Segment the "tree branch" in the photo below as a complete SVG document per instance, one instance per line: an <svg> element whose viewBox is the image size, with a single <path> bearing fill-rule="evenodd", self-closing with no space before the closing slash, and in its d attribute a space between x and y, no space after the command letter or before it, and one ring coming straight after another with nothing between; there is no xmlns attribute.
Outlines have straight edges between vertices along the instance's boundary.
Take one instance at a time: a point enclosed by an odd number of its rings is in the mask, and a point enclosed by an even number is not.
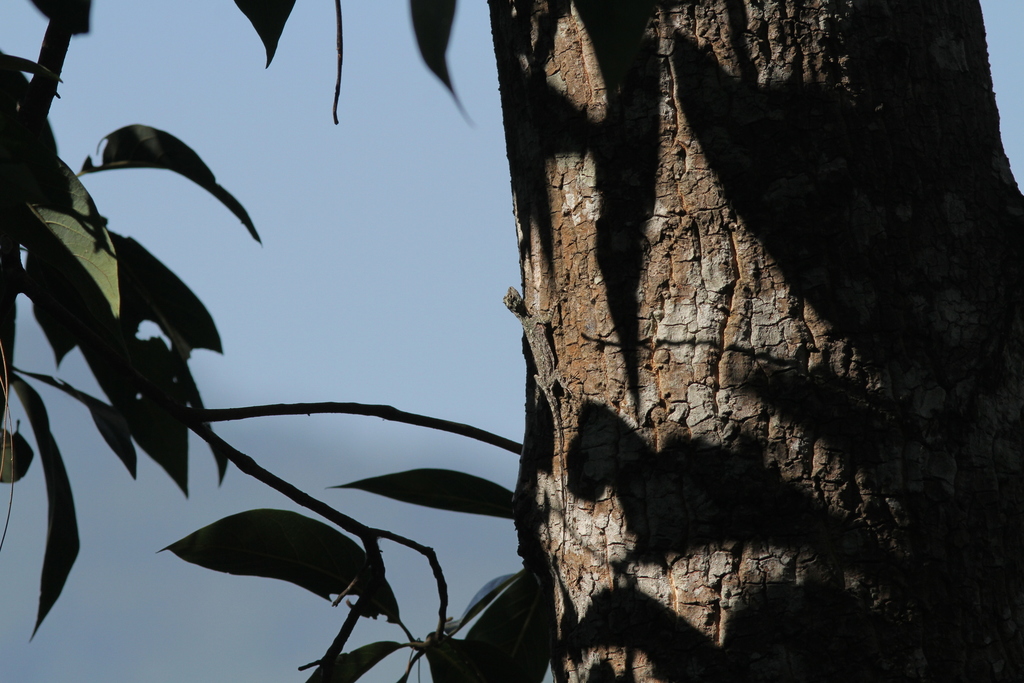
<svg viewBox="0 0 1024 683"><path fill-rule="evenodd" d="M360 615L363 611L363 607L370 601L384 582L385 569L383 559L378 545L375 541L371 546L366 547L367 561L370 571L370 578L360 596L352 607L335 639L329 647L320 662L322 683L329 683L338 657L351 634Z"/></svg>
<svg viewBox="0 0 1024 683"><path fill-rule="evenodd" d="M383 419L447 432L474 439L506 450L519 455L523 449L521 444L479 428L464 424L427 416L401 411L391 406L355 403L327 402L276 404L224 409L193 409L195 416L205 422L215 422L272 416L287 416L321 414L347 414L378 417Z"/></svg>
<svg viewBox="0 0 1024 683"><path fill-rule="evenodd" d="M34 135L38 137L46 123L52 101L57 92L57 81L38 74L33 76L25 95L19 107L18 118ZM59 27L51 20L48 25L41 45L38 63L59 76L61 73L71 37L71 32Z"/></svg>

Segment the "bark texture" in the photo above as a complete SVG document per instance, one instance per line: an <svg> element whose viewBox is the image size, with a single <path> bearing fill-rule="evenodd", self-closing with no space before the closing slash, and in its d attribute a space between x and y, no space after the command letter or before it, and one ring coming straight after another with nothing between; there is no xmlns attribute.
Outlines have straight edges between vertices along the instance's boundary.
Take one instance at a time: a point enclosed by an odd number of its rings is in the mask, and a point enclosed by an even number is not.
<svg viewBox="0 0 1024 683"><path fill-rule="evenodd" d="M1024 205L1002 151L978 0L704 0L661 3L637 63L619 93L606 94L578 16L566 0L491 0L527 308L537 320L549 321L558 382L529 383L527 432L516 504L522 554L552 596L555 677L560 681L1024 681L1024 497L1021 420L1024 409L1024 324L1020 309Z"/></svg>

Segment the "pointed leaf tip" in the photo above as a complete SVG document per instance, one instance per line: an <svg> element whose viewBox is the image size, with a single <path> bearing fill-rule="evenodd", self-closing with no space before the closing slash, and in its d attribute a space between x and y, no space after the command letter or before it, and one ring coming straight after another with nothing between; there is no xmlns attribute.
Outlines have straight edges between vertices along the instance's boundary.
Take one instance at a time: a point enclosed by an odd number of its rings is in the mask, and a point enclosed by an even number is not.
<svg viewBox="0 0 1024 683"><path fill-rule="evenodd" d="M5 70L20 71L42 76L49 79L60 82L61 80L57 74L33 61L15 56L0 54L0 70Z"/></svg>
<svg viewBox="0 0 1024 683"><path fill-rule="evenodd" d="M266 68L270 65L275 54L281 34L293 8L295 0L235 0L237 6L249 20L265 46L267 57Z"/></svg>
<svg viewBox="0 0 1024 683"><path fill-rule="evenodd" d="M449 74L446 55L456 8L456 0L410 0L410 7L414 31L422 57L427 66L442 82L454 97L454 91Z"/></svg>
<svg viewBox="0 0 1024 683"><path fill-rule="evenodd" d="M20 432L16 431L12 434L3 428L2 433L3 442L2 455L0 459L0 483L11 483L19 480L26 474L34 456L34 451Z"/></svg>
<svg viewBox="0 0 1024 683"><path fill-rule="evenodd" d="M69 479L56 443L50 431L48 415L44 404L38 393L23 380L16 377L10 381L27 415L34 434L46 483L48 502L48 527L40 586L40 593L37 620L33 631L34 635L60 595L77 556L80 547L75 509Z"/></svg>
<svg viewBox="0 0 1024 683"><path fill-rule="evenodd" d="M345 590L356 576L364 571L365 553L355 542L326 524L291 511L268 509L257 509L231 515L201 529L165 548L184 560L209 569L238 575L257 576L288 581L326 599ZM391 589L386 583L377 590L364 616L383 615L391 621L398 617L398 604ZM365 579L361 578L352 594L358 595Z"/></svg>
<svg viewBox="0 0 1024 683"><path fill-rule="evenodd" d="M513 519L512 492L495 483L463 472L441 469L424 468L365 479L332 488L353 488L413 504L439 509Z"/></svg>
<svg viewBox="0 0 1024 683"><path fill-rule="evenodd" d="M262 242L250 217L240 202L217 182L213 172L193 149L172 134L142 124L133 124L119 129L106 136L100 164L95 166L88 157L81 170L82 174L121 168L157 168L173 171L187 178L212 194L238 218L257 242Z"/></svg>
<svg viewBox="0 0 1024 683"><path fill-rule="evenodd" d="M613 3L602 0L573 0L589 36L607 89L613 92L621 85L639 50L645 30L654 10L655 0L617 0Z"/></svg>

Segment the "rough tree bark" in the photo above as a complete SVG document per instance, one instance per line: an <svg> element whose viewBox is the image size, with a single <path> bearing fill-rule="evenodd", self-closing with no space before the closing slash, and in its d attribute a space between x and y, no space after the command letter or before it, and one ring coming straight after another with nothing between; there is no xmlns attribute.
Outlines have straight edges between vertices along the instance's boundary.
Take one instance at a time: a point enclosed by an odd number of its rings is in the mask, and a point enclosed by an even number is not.
<svg viewBox="0 0 1024 683"><path fill-rule="evenodd" d="M529 381L526 444L516 499L521 552L553 600L554 675L558 681L1024 681L1024 553L1021 416L1024 409L1024 322L1020 311L1024 205L1002 150L978 0L698 0L660 4L637 62L620 92L607 98L580 21L566 0L491 0L527 310L551 342L558 381Z"/></svg>

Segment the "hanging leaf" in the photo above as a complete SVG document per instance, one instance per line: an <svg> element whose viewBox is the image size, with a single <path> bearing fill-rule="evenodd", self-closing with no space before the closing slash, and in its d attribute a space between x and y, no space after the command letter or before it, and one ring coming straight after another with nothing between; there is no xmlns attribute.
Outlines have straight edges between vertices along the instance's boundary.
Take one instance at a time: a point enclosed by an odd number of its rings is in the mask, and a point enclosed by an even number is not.
<svg viewBox="0 0 1024 683"><path fill-rule="evenodd" d="M386 657L399 649L408 646L390 641L383 641L366 645L338 656L329 683L353 683ZM321 669L318 667L306 683L322 683Z"/></svg>
<svg viewBox="0 0 1024 683"><path fill-rule="evenodd" d="M134 384L119 371L111 367L106 360L87 347L83 347L82 352L93 374L112 405L125 419L136 442L152 459L164 469L187 497L188 493L188 430L182 423L172 417L150 399L138 393ZM181 403L188 403L185 390L191 378L185 363L158 338L143 340L131 338L126 340L132 363L137 370L170 396Z"/></svg>
<svg viewBox="0 0 1024 683"><path fill-rule="evenodd" d="M48 528L41 579L39 607L33 636L61 593L79 551L79 541L74 504L70 484L60 453L50 431L47 411L39 395L22 379L15 377L11 381L28 418L34 434L46 483L48 502Z"/></svg>
<svg viewBox="0 0 1024 683"><path fill-rule="evenodd" d="M294 5L294 0L235 0L236 4L249 20L264 44L267 55L266 68L269 66L276 52L279 40L287 20Z"/></svg>
<svg viewBox="0 0 1024 683"><path fill-rule="evenodd" d="M122 295L122 322L128 330L135 331L143 320L150 320L158 324L182 356L187 359L193 348L204 348L218 352L222 351L220 338L211 315L195 294L167 267L133 239L110 233L121 265Z"/></svg>
<svg viewBox="0 0 1024 683"><path fill-rule="evenodd" d="M470 621L481 611L485 608L514 581L522 574L524 570L518 573L499 576L486 583L474 596L470 601L464 614L458 620L449 620L445 625L445 633L450 636L458 632L464 625Z"/></svg>
<svg viewBox="0 0 1024 683"><path fill-rule="evenodd" d="M214 174L196 152L178 138L166 132L145 125L135 124L121 128L106 136L100 166L93 165L91 158L87 158L81 170L82 174L121 168L154 168L171 170L187 178L209 192L238 217L256 241L261 242L258 234L247 212L234 196L217 183Z"/></svg>
<svg viewBox="0 0 1024 683"><path fill-rule="evenodd" d="M573 0L590 38L607 90L613 92L621 85L640 48L644 32L653 13L655 2L651 0L616 0L612 2L605 0Z"/></svg>
<svg viewBox="0 0 1024 683"><path fill-rule="evenodd" d="M125 339L137 368L178 400L194 408L202 409L203 403L187 362L193 348L205 348L221 352L220 336L209 312L187 286L171 271L133 239L110 233L118 252L122 275L122 322ZM136 397L135 403L145 408L145 415L159 414L160 431L178 435L173 441L167 441L156 434L146 437L152 425L148 420L137 424L135 430L140 432L140 445L156 459L174 465L185 463L187 458L187 432L159 408ZM160 340L137 340L141 322L146 320L156 323L172 344L169 350ZM217 464L219 477L222 482L228 465L227 457L215 449L211 449ZM125 391L121 391L122 402L132 401ZM147 360L150 369L142 368L141 360ZM146 346L147 352L138 351L139 344ZM117 381L111 376L107 383ZM174 449L164 450L173 444Z"/></svg>
<svg viewBox="0 0 1024 683"><path fill-rule="evenodd" d="M0 111L0 205L8 205L0 216L0 228L32 253L51 264L71 282L89 309L90 315L110 333L119 334L116 321L120 308L116 256L105 227L106 221L97 211L85 188L71 170L12 117ZM33 206L24 206L25 201L32 202Z"/></svg>
<svg viewBox="0 0 1024 683"><path fill-rule="evenodd" d="M120 301L116 255L108 235L101 222L89 222L95 217L80 213L71 213L42 206L34 206L34 213L74 258L70 262L61 251L37 238L19 233L19 240L25 247L64 272L76 286L89 285L83 293L87 306L104 321L111 321L119 316ZM64 271L62 266L65 262L72 266L71 272ZM105 307L104 302L109 308L109 316ZM97 290L102 298L96 296Z"/></svg>
<svg viewBox="0 0 1024 683"><path fill-rule="evenodd" d="M85 33L89 31L90 0L32 0L38 9L57 25L72 34Z"/></svg>
<svg viewBox="0 0 1024 683"><path fill-rule="evenodd" d="M172 417L150 399L139 394L135 384L88 346L82 346L82 353L113 408L124 417L136 443L161 466L187 495L188 473L188 430L182 423ZM138 339L136 335L141 319L158 321L160 317L153 313L132 284L130 273L125 284L121 324L124 333L117 338L135 368L168 395L183 404L201 409L202 402L187 363L181 352L167 347L162 338ZM28 275L79 317L85 306L80 303L77 291L53 268L30 255L25 267ZM36 317L55 351L58 361L78 340L37 306ZM222 455L214 453L222 478L228 462Z"/></svg>
<svg viewBox="0 0 1024 683"><path fill-rule="evenodd" d="M0 461L0 483L12 483L21 479L26 473L34 457L34 451L22 435L17 430L12 434L3 428L2 432L3 446Z"/></svg>
<svg viewBox="0 0 1024 683"><path fill-rule="evenodd" d="M447 65L446 54L456 7L456 0L410 0L410 6L414 31L422 57L427 66L444 84L454 96L454 92Z"/></svg>
<svg viewBox="0 0 1024 683"><path fill-rule="evenodd" d="M30 206L11 206L0 215L0 228L28 250L31 254L48 263L68 280L89 311L88 317L103 327L105 333L113 338L119 337L120 331L116 320L120 307L117 262L113 246L105 227L106 220L100 216L84 187L70 169L39 144L33 155L24 157L24 161L32 167L34 176L47 201Z"/></svg>
<svg viewBox="0 0 1024 683"><path fill-rule="evenodd" d="M442 469L417 469L409 471L365 479L331 488L350 488L362 490L412 504L452 511L493 516L512 519L512 492L490 481L461 472Z"/></svg>
<svg viewBox="0 0 1024 683"><path fill-rule="evenodd" d="M27 256L25 268L27 276L44 290L79 320L86 321L93 320L91 312L78 290L63 274L60 270L31 252ZM77 346L77 340L67 329L40 306L34 305L33 309L35 316L54 351L56 362L59 364L68 352ZM124 351L126 343L122 337L120 325L115 322L116 328L112 332L106 325L91 327L104 338L109 344Z"/></svg>
<svg viewBox="0 0 1024 683"><path fill-rule="evenodd" d="M136 452L132 443L130 430L126 420L116 409L94 397L78 390L66 383L53 377L19 370L18 374L30 377L59 389L77 400L87 407L99 432L108 445L126 466L132 477L136 478Z"/></svg>
<svg viewBox="0 0 1024 683"><path fill-rule="evenodd" d="M356 575L364 570L365 553L355 542L326 524L290 511L267 509L257 509L229 516L201 529L165 548L188 562L221 572L279 579L298 585L326 599L345 590ZM398 617L398 605L389 586L385 583L376 592L366 616L382 614L392 621ZM360 579L353 594L358 595L366 577Z"/></svg>
<svg viewBox="0 0 1024 683"><path fill-rule="evenodd" d="M449 638L436 645L426 649L426 656L430 666L431 676L434 683L529 683L530 679L526 677L518 663L496 647L486 642L453 639Z"/></svg>
<svg viewBox="0 0 1024 683"><path fill-rule="evenodd" d="M466 635L466 642L483 641L496 647L518 663L532 683L540 683L544 677L549 663L550 638L546 613L538 581L533 575L523 570L508 587L483 613Z"/></svg>

